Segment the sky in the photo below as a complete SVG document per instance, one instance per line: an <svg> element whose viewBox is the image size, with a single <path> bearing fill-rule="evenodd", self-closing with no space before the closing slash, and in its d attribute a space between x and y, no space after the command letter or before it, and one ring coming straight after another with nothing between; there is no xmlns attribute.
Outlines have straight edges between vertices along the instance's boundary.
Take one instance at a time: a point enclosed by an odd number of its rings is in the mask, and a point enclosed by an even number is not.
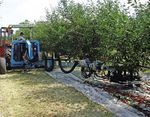
<svg viewBox="0 0 150 117"><path fill-rule="evenodd" d="M57 4L58 0L3 0L3 1L0 7L0 26L8 26L10 24L17 24L25 20L26 19L27 19L32 22L36 21L34 20L39 20L45 16L45 8L53 8L58 5Z"/></svg>
<svg viewBox="0 0 150 117"><path fill-rule="evenodd" d="M46 8L50 9L54 9L58 4L59 0L1 0L3 1L0 7L0 27L5 26L7 26L11 24L19 24L21 22L25 21L26 19L32 22L40 20L45 18L46 13L45 10ZM83 2L88 1L86 0L74 0L74 1L82 3ZM127 0L120 0L122 4L127 2ZM147 1L149 0L140 0L143 2Z"/></svg>

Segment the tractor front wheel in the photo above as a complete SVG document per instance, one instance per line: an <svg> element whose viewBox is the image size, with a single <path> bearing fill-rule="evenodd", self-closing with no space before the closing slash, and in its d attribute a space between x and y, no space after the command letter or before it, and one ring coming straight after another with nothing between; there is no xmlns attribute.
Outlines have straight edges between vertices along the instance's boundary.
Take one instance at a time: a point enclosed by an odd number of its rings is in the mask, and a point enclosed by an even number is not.
<svg viewBox="0 0 150 117"><path fill-rule="evenodd" d="M0 57L0 74L5 74L6 72L6 59L2 57Z"/></svg>

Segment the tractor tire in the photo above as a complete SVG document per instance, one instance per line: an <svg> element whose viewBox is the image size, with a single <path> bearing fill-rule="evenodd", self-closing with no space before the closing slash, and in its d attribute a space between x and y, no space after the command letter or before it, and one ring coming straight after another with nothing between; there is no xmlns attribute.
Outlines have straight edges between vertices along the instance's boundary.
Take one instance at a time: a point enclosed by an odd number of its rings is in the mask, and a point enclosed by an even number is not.
<svg viewBox="0 0 150 117"><path fill-rule="evenodd" d="M5 74L7 70L6 69L6 59L2 57L0 57L0 74Z"/></svg>
<svg viewBox="0 0 150 117"><path fill-rule="evenodd" d="M6 66L7 70L10 70L11 68L11 62L10 64L11 56L11 48L7 48L6 51Z"/></svg>

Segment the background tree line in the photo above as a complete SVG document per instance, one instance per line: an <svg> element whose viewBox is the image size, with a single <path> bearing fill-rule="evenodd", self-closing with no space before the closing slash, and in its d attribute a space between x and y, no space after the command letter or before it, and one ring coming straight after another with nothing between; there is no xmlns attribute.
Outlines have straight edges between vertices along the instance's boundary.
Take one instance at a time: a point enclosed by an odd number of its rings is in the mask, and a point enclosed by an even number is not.
<svg viewBox="0 0 150 117"><path fill-rule="evenodd" d="M132 6L135 10L135 15L129 15L129 11L130 9L125 6L120 6L119 1L105 0L103 2L97 1L97 4L90 1L85 4L76 3L72 0L61 0L58 6L52 11L47 9L46 14L46 21L39 21L34 23L33 37L40 40L43 50L50 50L55 52L68 53L72 56L76 58L76 57L81 58L87 53L94 59L95 58L99 59L102 61L111 63L117 67L121 64L124 68L131 69L139 69L139 66L150 66L150 2L144 5L139 2L135 1L136 2L131 2L131 0L128 0L128 5ZM26 34L29 34L28 30L20 29L26 32ZM26 21L27 24L31 22Z"/></svg>

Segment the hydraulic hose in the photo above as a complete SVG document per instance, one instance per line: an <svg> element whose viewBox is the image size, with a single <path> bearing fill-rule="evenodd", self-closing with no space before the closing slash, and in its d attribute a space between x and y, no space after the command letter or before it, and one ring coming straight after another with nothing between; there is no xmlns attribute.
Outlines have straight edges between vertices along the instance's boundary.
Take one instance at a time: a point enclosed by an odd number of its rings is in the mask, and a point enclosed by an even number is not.
<svg viewBox="0 0 150 117"><path fill-rule="evenodd" d="M65 70L63 67L62 62L59 56L58 57L58 61L61 71L67 74L72 72L79 63L78 61L74 61L74 63L71 69L70 67L70 70Z"/></svg>

